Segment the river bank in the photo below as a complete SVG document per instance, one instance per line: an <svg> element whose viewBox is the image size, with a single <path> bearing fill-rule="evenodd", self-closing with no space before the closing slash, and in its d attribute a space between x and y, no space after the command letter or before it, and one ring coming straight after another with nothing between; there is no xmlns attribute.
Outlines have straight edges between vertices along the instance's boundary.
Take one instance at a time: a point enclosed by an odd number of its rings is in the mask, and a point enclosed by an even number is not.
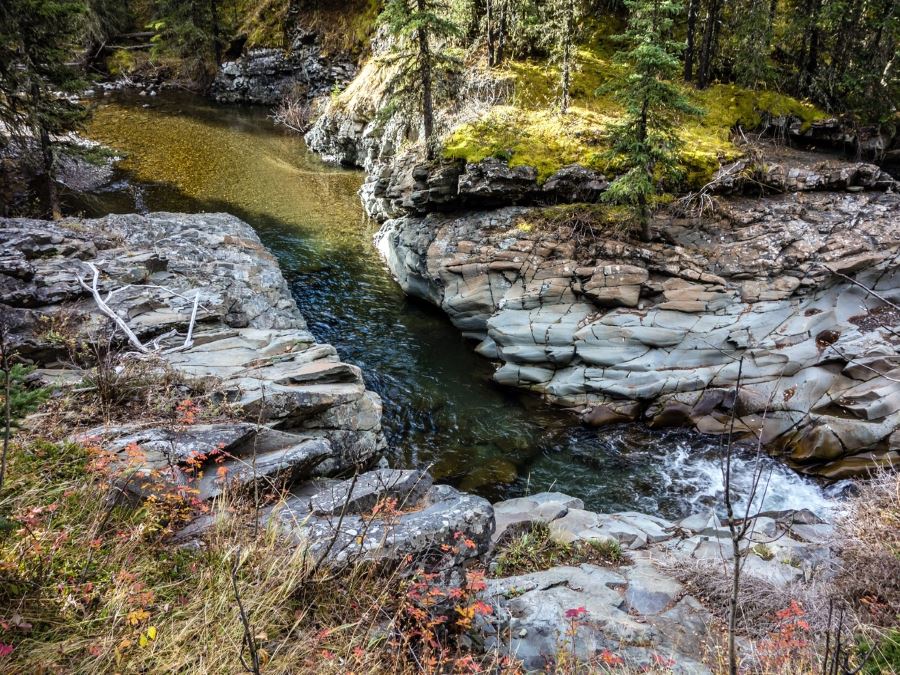
<svg viewBox="0 0 900 675"><path fill-rule="evenodd" d="M640 420L657 427L686 425L716 435L735 428L801 470L837 480L900 464L895 432L900 424L893 373L897 358L892 335L898 296L895 282L897 241L892 225L900 211L894 178L876 166L768 142L743 146L729 128L705 134L723 144L699 190L672 197L673 203L656 214L653 242L639 242L616 208L597 204L611 181L596 168L578 163L558 167L568 155L551 143L545 156L488 156L456 157L459 135L474 128L462 100L448 105L444 154L429 162L416 144L416 121L401 112L386 121L374 114L390 97L374 59L308 131L307 142L327 159L364 168L368 176L360 194L367 213L383 224L376 238L379 250L398 282L410 294L440 307L495 367L495 382L540 393L547 400L576 411L585 423L599 425ZM781 116L759 109L755 124L789 130L794 142L816 134L817 112ZM490 140L475 135L469 144L490 151ZM592 158L583 134L581 150ZM683 151L689 164L696 148ZM728 105L739 106L737 93Z"/></svg>
<svg viewBox="0 0 900 675"><path fill-rule="evenodd" d="M6 337L21 357L40 365L39 379L56 390L56 414L70 415L60 426L46 426L53 412L31 422L28 433L44 444L71 442L91 459L91 472L137 502L156 505L167 521L165 543L211 554L223 517L251 518L314 562L345 573L348 565L420 566L437 594L460 583L484 620L465 628L482 639L486 653L512 657L531 670L557 658L570 628L580 637L572 657L589 664L602 651L637 669L663 659L674 672L708 672L717 648L718 618L687 589L691 576L680 576L673 565L719 575L728 533L709 506L675 522L634 511L602 514L586 510L582 501L569 495L541 493L497 504L439 484L425 471L371 469L385 449L381 429L382 401L365 387L360 369L341 362L332 346L315 342L277 265L250 226L228 214L112 215L98 220L69 219L58 224L28 220L1 220L4 316L10 321ZM806 511L768 511L753 518L758 532L742 544L753 549L746 572L748 583L770 589L775 604L830 571L835 559L827 546L833 527ZM551 533L544 546L558 547L570 565L540 560L536 571L520 570L509 556L518 539L542 528ZM568 612L578 606L586 608L573 630ZM67 439L52 437L53 429L66 429ZM243 546L254 539L245 532L237 537ZM115 329L102 317L117 316Z"/></svg>

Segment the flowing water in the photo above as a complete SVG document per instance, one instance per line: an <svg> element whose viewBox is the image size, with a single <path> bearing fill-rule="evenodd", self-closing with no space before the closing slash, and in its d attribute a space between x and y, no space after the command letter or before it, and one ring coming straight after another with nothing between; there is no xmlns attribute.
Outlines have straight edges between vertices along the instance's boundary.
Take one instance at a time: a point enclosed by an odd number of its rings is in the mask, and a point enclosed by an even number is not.
<svg viewBox="0 0 900 675"><path fill-rule="evenodd" d="M302 139L273 127L264 110L214 105L196 97L170 94L156 98L110 97L97 108L87 135L126 154L118 183L74 205L89 215L140 210L184 212L230 212L250 223L277 258L315 338L334 345L344 360L361 366L368 384L384 400L384 426L395 466L430 467L436 478L495 499L553 488L583 498L588 508L600 511L634 509L670 517L680 516L702 504L716 504L722 489L718 441L682 430L652 431L634 423L597 431L579 426L572 417L531 397L497 387L490 380L493 365L478 356L438 309L406 298L391 278L371 243L375 226L364 217L357 194L363 174L326 165L307 150ZM767 459L774 471L765 502L768 508L805 507L826 511L833 503L818 485ZM748 471L742 462L738 483L748 480Z"/></svg>

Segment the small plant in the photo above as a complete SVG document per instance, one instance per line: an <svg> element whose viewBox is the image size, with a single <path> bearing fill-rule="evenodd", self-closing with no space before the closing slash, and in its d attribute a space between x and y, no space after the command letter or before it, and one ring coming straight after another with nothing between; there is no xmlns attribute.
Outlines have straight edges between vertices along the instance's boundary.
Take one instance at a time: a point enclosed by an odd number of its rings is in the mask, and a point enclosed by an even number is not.
<svg viewBox="0 0 900 675"><path fill-rule="evenodd" d="M11 346L6 324L0 324L0 410L2 429L2 449L0 449L0 490L2 492L12 433L22 418L35 410L48 396L46 389L29 387L26 379L32 370L15 361L16 355Z"/></svg>
<svg viewBox="0 0 900 675"><path fill-rule="evenodd" d="M602 565L619 565L627 561L619 542L603 540L590 540L567 544L558 542L553 539L548 526L543 523L536 523L529 530L501 543L493 560L493 573L498 576L508 576L545 570L558 565L575 565L583 563L592 563Z"/></svg>
<svg viewBox="0 0 900 675"><path fill-rule="evenodd" d="M765 544L761 543L756 543L751 549L753 553L765 561L769 561L774 559L775 555L771 549Z"/></svg>
<svg viewBox="0 0 900 675"><path fill-rule="evenodd" d="M123 49L116 49L108 58L106 63L108 72L115 77L127 75L133 72L136 66L136 62L134 57L130 51Z"/></svg>
<svg viewBox="0 0 900 675"><path fill-rule="evenodd" d="M765 672L783 672L789 666L793 672L808 672L807 667L811 665L811 630L803 608L796 600L792 600L788 607L776 613L776 628L768 638L759 643L758 652Z"/></svg>
<svg viewBox="0 0 900 675"><path fill-rule="evenodd" d="M588 546L592 549L606 562L616 565L624 564L627 560L620 543L616 540L612 539L606 540L592 539L587 542Z"/></svg>

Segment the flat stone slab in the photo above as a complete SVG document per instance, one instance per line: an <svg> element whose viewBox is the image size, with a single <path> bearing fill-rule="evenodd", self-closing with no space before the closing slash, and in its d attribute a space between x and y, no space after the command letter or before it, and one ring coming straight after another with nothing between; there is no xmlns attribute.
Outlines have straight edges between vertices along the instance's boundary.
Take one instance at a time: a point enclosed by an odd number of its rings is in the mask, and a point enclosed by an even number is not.
<svg viewBox="0 0 900 675"><path fill-rule="evenodd" d="M401 509L418 504L432 486L433 481L430 475L424 471L381 469L360 475L355 479L344 481L312 497L310 501L310 512L316 516L331 516L343 513L352 514L360 514L373 509L377 503L385 499L394 499L397 503L395 507Z"/></svg>
<svg viewBox="0 0 900 675"><path fill-rule="evenodd" d="M561 493L542 492L534 495L502 501L494 504L496 527L493 539L496 543L506 534L513 534L537 523L542 523L546 524L566 515L570 508L583 509L583 501Z"/></svg>
<svg viewBox="0 0 900 675"><path fill-rule="evenodd" d="M326 488L327 499L297 497L265 515L265 521L275 520L294 545L306 547L313 558L324 559L330 565L341 565L363 560L394 564L407 560L433 568L450 569L487 552L494 527L493 510L489 502L479 497L463 493L444 485L434 485L415 503L408 503L396 512L320 516L309 512L310 503L323 503L331 498L334 488ZM415 485L428 482L420 480L407 488L415 490Z"/></svg>

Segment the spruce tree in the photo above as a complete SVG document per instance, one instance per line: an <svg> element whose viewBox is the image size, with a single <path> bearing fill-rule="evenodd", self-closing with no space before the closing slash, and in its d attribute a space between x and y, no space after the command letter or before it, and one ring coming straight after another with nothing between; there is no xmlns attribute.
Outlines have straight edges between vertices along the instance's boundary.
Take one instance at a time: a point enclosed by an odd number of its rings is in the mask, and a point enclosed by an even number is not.
<svg viewBox="0 0 900 675"><path fill-rule="evenodd" d="M219 21L218 0L156 0L156 18L149 26L158 33L152 38L156 52L174 54L180 58L182 74L197 83L204 84L214 76L215 68L221 61L222 53L222 32Z"/></svg>
<svg viewBox="0 0 900 675"><path fill-rule="evenodd" d="M609 130L612 143L611 154L622 161L625 170L610 186L604 197L606 201L628 206L640 227L643 240L650 240L650 220L665 181L677 179L679 175L677 160L680 141L674 130L680 114L694 114L698 112L671 81L681 69L678 54L682 46L670 39L674 20L681 10L681 4L675 0L624 0L629 11L628 28L622 37L630 47L617 55L625 73L606 87L625 108L623 119Z"/></svg>
<svg viewBox="0 0 900 675"><path fill-rule="evenodd" d="M28 143L29 137L39 148L51 214L56 219L61 217L59 197L54 177L55 154L53 138L76 128L85 116L85 108L67 95L76 93L82 84L75 69L69 65L74 60L82 34L85 6L83 0L4 0L0 5L0 118L8 133Z"/></svg>
<svg viewBox="0 0 900 675"><path fill-rule="evenodd" d="M384 61L396 71L388 82L388 90L394 104L418 108L421 118L424 145L427 159L433 159L435 152L434 113L436 89L440 88L448 73L460 64L442 48L449 39L461 36L461 32L455 23L447 18L445 5L437 0L388 0L380 19L393 39L390 51Z"/></svg>
<svg viewBox="0 0 900 675"><path fill-rule="evenodd" d="M734 45L734 73L737 84L752 88L764 88L771 78L771 68L769 62L769 54L771 39L770 7L767 0L749 0L735 7L735 16L732 24L735 28L730 31Z"/></svg>
<svg viewBox="0 0 900 675"><path fill-rule="evenodd" d="M554 0L551 6L553 53L560 66L560 114L566 114L569 108L573 62L573 55L577 26L581 10L579 0Z"/></svg>

